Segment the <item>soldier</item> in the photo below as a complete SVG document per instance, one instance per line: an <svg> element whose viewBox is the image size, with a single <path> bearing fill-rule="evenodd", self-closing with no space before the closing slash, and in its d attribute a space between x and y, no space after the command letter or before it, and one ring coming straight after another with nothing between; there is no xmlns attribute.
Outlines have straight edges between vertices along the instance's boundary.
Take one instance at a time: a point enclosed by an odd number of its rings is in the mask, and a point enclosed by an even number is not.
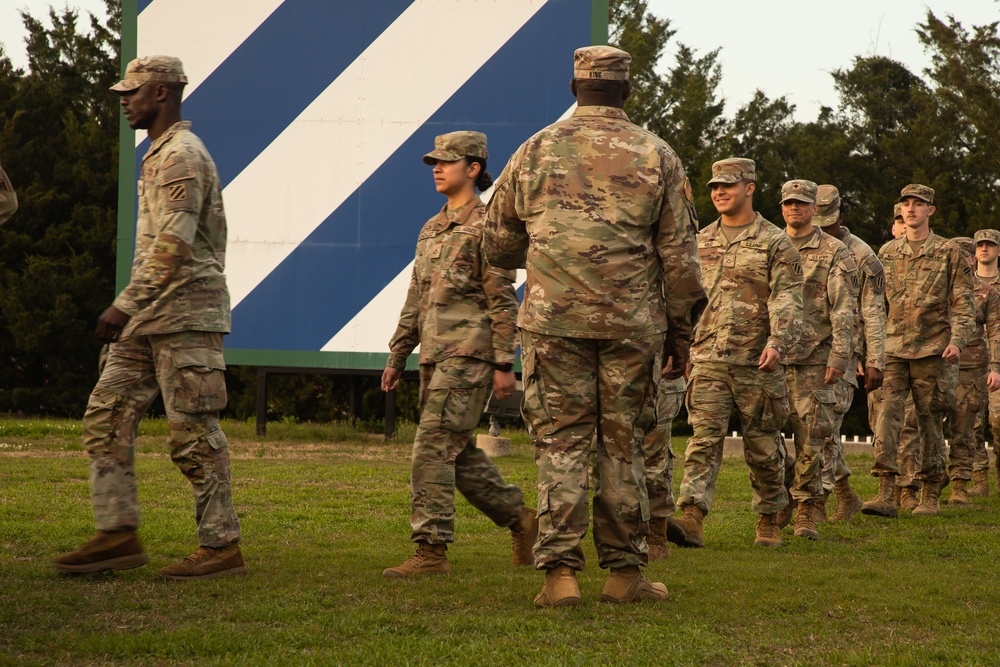
<svg viewBox="0 0 1000 667"><path fill-rule="evenodd" d="M906 234L906 225L903 218L902 211L902 207L900 203L896 203L894 206L894 213L891 233L894 239L904 238Z"/></svg>
<svg viewBox="0 0 1000 667"><path fill-rule="evenodd" d="M862 513L884 516L896 516L899 504L894 491L902 414L906 394L912 392L920 430L921 458L917 479L923 483L918 506L913 509L913 515L935 515L939 513L938 497L944 476L944 444L942 422L949 405L946 364L956 364L974 329L974 319L972 271L956 245L933 234L929 228L929 219L934 212L932 188L918 184L909 184L901 190L900 203L906 226L906 237L885 243L879 254L885 270L888 302L885 377L883 387L883 409L875 437L875 463L871 473L879 479L879 494L862 505Z"/></svg>
<svg viewBox="0 0 1000 667"><path fill-rule="evenodd" d="M17 197L10 180L8 176L0 165L0 225L4 224L16 211L18 207Z"/></svg>
<svg viewBox="0 0 1000 667"><path fill-rule="evenodd" d="M674 453L671 442L672 422L677 416L683 404L686 387L685 377L681 376L674 379L661 378L657 390L654 427L645 437L643 447L646 472L646 486L649 499L650 525L647 542L649 562L667 558L667 530L676 530L675 524L668 522L676 510L673 488Z"/></svg>
<svg viewBox="0 0 1000 667"><path fill-rule="evenodd" d="M817 195L818 214L813 218L813 223L827 233L843 242L851 252L858 268L859 296L855 313L853 366L836 385L836 419L831 435L824 446L823 457L823 482L825 494L834 492L837 500L836 509L829 521L836 522L849 520L861 508L861 501L851 487L849 479L851 472L845 462L841 434L843 419L852 404L859 377L864 378L864 389L870 394L882 386L885 358L884 352L886 316L885 305L885 282L883 268L872 248L843 225L844 213L839 192L834 185L819 185Z"/></svg>
<svg viewBox="0 0 1000 667"><path fill-rule="evenodd" d="M79 550L56 557L55 568L69 572L93 572L138 567L148 560L137 535L139 519L133 449L139 421L161 391L170 427L170 457L193 486L200 548L181 562L159 570L167 578L185 580L247 573L239 546L240 524L232 502L227 438L218 424L218 414L227 402L224 373L223 336L230 331L230 303L224 270L227 229L217 169L204 145L181 117L182 91L187 80L179 59L168 56L147 56L129 62L124 79L110 88L118 95L129 127L147 130L151 144L142 161L135 252L130 282L98 319L97 337L109 345L107 358L83 419L83 440L91 459L91 486L97 535Z"/></svg>
<svg viewBox="0 0 1000 667"><path fill-rule="evenodd" d="M798 251L803 272L802 302L803 306L802 326L799 339L788 351L785 372L791 408L789 421L795 440L794 481L784 480L792 495L788 507L780 513L778 521L780 527L788 523L792 505L797 505L794 524L794 536L818 540L814 514L823 502L822 476L822 457L824 448L834 432L838 400L835 389L846 373L853 375L856 367L854 356L854 311L858 296L857 268L851 253L843 243L812 224L816 209L817 184L807 180L791 180L782 185L781 205L787 233Z"/></svg>
<svg viewBox="0 0 1000 667"><path fill-rule="evenodd" d="M701 231L698 239L699 259L709 301L699 321L691 349L693 368L689 381L687 408L694 436L688 441L679 501L681 515L673 520L682 529L681 546L704 547L703 519L710 511L730 414L735 406L741 417L745 460L750 468L754 512L759 513L754 544L779 547L781 540L775 515L789 503L784 483L784 454L778 443L779 429L789 416L787 389L781 364L797 341L802 325L802 269L799 254L787 235L752 209L756 185L755 162L747 158L734 157L714 162L708 187L720 218Z"/></svg>
<svg viewBox="0 0 1000 667"><path fill-rule="evenodd" d="M546 571L545 582L534 604L541 607L579 604L580 597L576 574L585 565L581 541L589 526L587 465L589 453L596 444L597 475L594 494L594 535L600 566L611 570L601 596L607 602L669 599L665 585L648 581L639 568L647 562L646 536L649 521L641 440L651 425L641 417L655 390L663 350L668 381L679 376L685 366L693 321L704 300L695 248L696 221L688 180L676 154L663 140L631 123L622 108L631 90L628 78L629 54L606 45L576 49L571 89L579 104L571 117L541 130L518 148L501 174L487 213L485 248L490 262L508 269L527 267L527 281L518 321L521 330L524 391L522 411L537 452L540 533L535 550L535 566Z"/></svg>
<svg viewBox="0 0 1000 667"><path fill-rule="evenodd" d="M989 455L985 447L985 427L989 424L994 435L992 439L995 449L997 440L995 435L1000 433L1000 392L989 392L987 403L977 420L976 430L977 444L977 452L972 474L973 487L969 492L969 497L988 496L990 492L988 476L989 462ZM1000 232L992 229L984 229L976 232L974 236L977 262L976 274L979 279L1000 292L1000 271L997 266L1000 253ZM1000 468L1000 456L996 461Z"/></svg>
<svg viewBox="0 0 1000 667"><path fill-rule="evenodd" d="M955 385L955 403L949 416L951 431L949 477L953 483L948 505L963 506L969 504L968 482L972 480L977 464L982 471L988 468L988 455L983 444L978 443L975 432L976 421L988 403L988 393L1000 388L1000 293L982 280L974 279L975 330L960 358L958 376ZM970 266L974 268L976 263L975 241L971 238L959 237L951 240L959 246Z"/></svg>
<svg viewBox="0 0 1000 667"><path fill-rule="evenodd" d="M486 172L487 138L481 132L459 131L437 136L434 149L422 158L432 168L436 190L448 199L444 207L424 225L419 235L409 289L396 331L389 344L391 352L380 384L384 392L396 390L409 354L420 344L421 415L414 442L411 463L411 539L416 545L416 554L398 566L384 569L384 577L450 573L446 546L454 542L455 488L497 525L511 529L514 565L529 565L537 528L534 510L524 506L520 488L506 483L486 453L476 447L473 432L481 417L491 386L499 398L506 398L514 391L515 320L518 300L513 286L514 272L493 267L483 260L481 248L485 207L475 191L489 189L493 178Z"/></svg>

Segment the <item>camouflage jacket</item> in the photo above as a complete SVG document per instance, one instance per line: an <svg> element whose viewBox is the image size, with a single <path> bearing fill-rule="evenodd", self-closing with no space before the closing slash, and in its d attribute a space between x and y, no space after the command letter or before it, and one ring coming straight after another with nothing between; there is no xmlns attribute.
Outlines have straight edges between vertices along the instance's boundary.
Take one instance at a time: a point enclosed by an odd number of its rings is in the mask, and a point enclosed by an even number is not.
<svg viewBox="0 0 1000 667"><path fill-rule="evenodd" d="M858 269L859 288L859 297L857 309L855 313L855 362L865 367L873 367L883 371L885 367L886 307L885 302L885 279L883 267L873 249L864 241L850 233L849 229L843 227L845 234L842 241L852 253ZM853 368L845 374L845 380L857 387L857 377Z"/></svg>
<svg viewBox="0 0 1000 667"><path fill-rule="evenodd" d="M653 335L669 329L679 339L689 339L693 324L693 312L704 300L695 250L696 220L688 180L676 154L663 140L631 123L622 109L614 107L578 106L572 117L549 126L526 141L513 155L500 175L488 209L484 245L489 262L508 269L527 268L527 281L518 321L520 327L544 335L604 339L615 339Z"/></svg>
<svg viewBox="0 0 1000 667"><path fill-rule="evenodd" d="M129 283L113 302L114 306L131 317L122 335L178 332L184 330L230 332L230 301L224 273L227 231L219 178L214 162L199 138L191 132L189 121L179 121L152 143L143 159L138 187L138 217L134 259Z"/></svg>
<svg viewBox="0 0 1000 667"><path fill-rule="evenodd" d="M16 211L18 207L17 197L10 180L3 168L0 165L0 224L4 224Z"/></svg>
<svg viewBox="0 0 1000 667"><path fill-rule="evenodd" d="M757 365L764 348L769 346L779 350L784 364L789 351L798 339L802 325L803 307L803 274L799 254L785 232L766 220L758 213L753 223L729 244L720 232L721 221L717 220L699 233L698 250L703 282L708 292L708 304L702 314L695 332L691 352L692 362L723 362L735 365Z"/></svg>
<svg viewBox="0 0 1000 667"><path fill-rule="evenodd" d="M941 354L950 343L962 350L966 348L974 328L973 279L971 269L957 245L931 232L915 256L905 237L889 241L878 252L885 271L886 295L888 301L886 351L887 357L914 359Z"/></svg>
<svg viewBox="0 0 1000 667"><path fill-rule="evenodd" d="M488 266L482 257L481 250L485 206L477 199L450 213L446 206L424 225L419 235L407 298L400 315L398 326L389 343L391 353L386 366L402 370L410 353L420 343L419 364L432 364L454 356L467 356L494 363L512 363L515 355L517 296L513 286L514 272Z"/></svg>
<svg viewBox="0 0 1000 667"><path fill-rule="evenodd" d="M979 278L974 279L975 331L967 346L961 353L960 368L977 368L989 365L991 371L1000 372L1000 292Z"/></svg>

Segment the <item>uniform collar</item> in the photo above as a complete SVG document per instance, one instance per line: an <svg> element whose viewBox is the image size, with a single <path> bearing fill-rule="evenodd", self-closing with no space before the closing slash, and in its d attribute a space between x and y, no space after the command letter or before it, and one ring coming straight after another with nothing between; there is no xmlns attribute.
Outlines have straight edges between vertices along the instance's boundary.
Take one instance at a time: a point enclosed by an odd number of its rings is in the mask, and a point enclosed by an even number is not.
<svg viewBox="0 0 1000 667"><path fill-rule="evenodd" d="M144 160L156 152L172 137L182 130L189 130L192 122L183 120L177 122L165 131L162 135L152 142L143 159Z"/></svg>
<svg viewBox="0 0 1000 667"><path fill-rule="evenodd" d="M819 248L823 240L822 237L827 235L818 227L814 227L814 234L798 249L814 249Z"/></svg>
<svg viewBox="0 0 1000 667"><path fill-rule="evenodd" d="M764 219L759 212L755 212L756 216L746 229L745 228L738 238L730 242L729 245L741 241L757 237L761 230ZM711 225L705 229L706 238L715 242L721 234L722 225L721 217Z"/></svg>
<svg viewBox="0 0 1000 667"><path fill-rule="evenodd" d="M590 106L577 106L572 115L575 117L580 116L598 116L603 117L616 118L628 121L629 119L624 109L616 107L594 105Z"/></svg>
<svg viewBox="0 0 1000 667"><path fill-rule="evenodd" d="M936 236L932 230L931 230L916 255L917 256L926 255L927 251L935 240ZM901 253L905 255L912 255L914 254L909 242L905 237L898 239L901 245Z"/></svg>

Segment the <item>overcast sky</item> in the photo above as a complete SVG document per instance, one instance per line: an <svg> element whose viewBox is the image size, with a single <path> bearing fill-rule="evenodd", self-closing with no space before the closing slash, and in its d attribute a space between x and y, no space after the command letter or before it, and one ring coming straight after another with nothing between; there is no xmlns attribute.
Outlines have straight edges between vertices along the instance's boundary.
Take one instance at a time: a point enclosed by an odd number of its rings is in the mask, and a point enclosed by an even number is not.
<svg viewBox="0 0 1000 667"><path fill-rule="evenodd" d="M796 118L803 121L814 120L821 106L837 106L830 71L849 67L854 56L882 55L896 59L918 74L930 64L913 29L931 8L940 18L951 13L967 26L980 25L1000 20L1000 2L993 0L874 0L765 0L757 2L721 0L708 4L686 0L648 0L652 13L670 19L676 32L666 59L672 61L677 42L685 43L701 53L721 47L720 61L723 73L721 92L727 103L725 113L729 117L760 88L771 98L785 95L797 107ZM63 2L44 0L0 0L0 41L16 66L25 67L24 30L17 10L26 9L36 17L47 16L48 6L72 7L104 16L103 0L70 0Z"/></svg>

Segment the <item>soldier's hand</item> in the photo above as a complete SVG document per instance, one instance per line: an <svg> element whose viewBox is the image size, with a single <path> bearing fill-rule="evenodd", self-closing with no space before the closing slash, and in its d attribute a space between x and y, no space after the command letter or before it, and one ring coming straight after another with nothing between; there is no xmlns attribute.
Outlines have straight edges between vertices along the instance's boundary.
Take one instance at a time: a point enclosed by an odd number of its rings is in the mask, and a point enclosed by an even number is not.
<svg viewBox="0 0 1000 667"><path fill-rule="evenodd" d="M859 361L857 365L857 370L856 372L857 376L866 376L866 372L865 368L860 361Z"/></svg>
<svg viewBox="0 0 1000 667"><path fill-rule="evenodd" d="M987 384L989 391L995 391L1000 389L1000 373L995 372L991 371L988 375Z"/></svg>
<svg viewBox="0 0 1000 667"><path fill-rule="evenodd" d="M824 381L826 385L834 385L842 378L844 374L841 370L831 367L827 367Z"/></svg>
<svg viewBox="0 0 1000 667"><path fill-rule="evenodd" d="M113 306L109 306L100 316L97 323L96 332L99 341L103 343L112 343L117 341L121 332L131 317Z"/></svg>
<svg viewBox="0 0 1000 667"><path fill-rule="evenodd" d="M668 337L664 342L663 350L664 352L664 365L661 371L661 375L664 379L671 380L678 378L685 374L689 361L689 346L681 341L672 340Z"/></svg>
<svg viewBox="0 0 1000 667"><path fill-rule="evenodd" d="M884 372L876 367L872 366L868 366L865 371L865 388L866 392L872 392L878 389L882 386L884 377Z"/></svg>
<svg viewBox="0 0 1000 667"><path fill-rule="evenodd" d="M382 391L387 392L396 390L398 388L401 375L401 371L395 368L387 367L384 371L381 380L381 387Z"/></svg>
<svg viewBox="0 0 1000 667"><path fill-rule="evenodd" d="M499 398L504 399L510 397L516 388L516 378L513 370L507 371L495 370L493 377L493 393Z"/></svg>
<svg viewBox="0 0 1000 667"><path fill-rule="evenodd" d="M781 356L779 351L772 347L765 347L760 357L759 361L758 370L769 373L773 372L779 368Z"/></svg>
<svg viewBox="0 0 1000 667"><path fill-rule="evenodd" d="M958 363L961 351L956 345L949 344L945 349L941 356L949 363Z"/></svg>

